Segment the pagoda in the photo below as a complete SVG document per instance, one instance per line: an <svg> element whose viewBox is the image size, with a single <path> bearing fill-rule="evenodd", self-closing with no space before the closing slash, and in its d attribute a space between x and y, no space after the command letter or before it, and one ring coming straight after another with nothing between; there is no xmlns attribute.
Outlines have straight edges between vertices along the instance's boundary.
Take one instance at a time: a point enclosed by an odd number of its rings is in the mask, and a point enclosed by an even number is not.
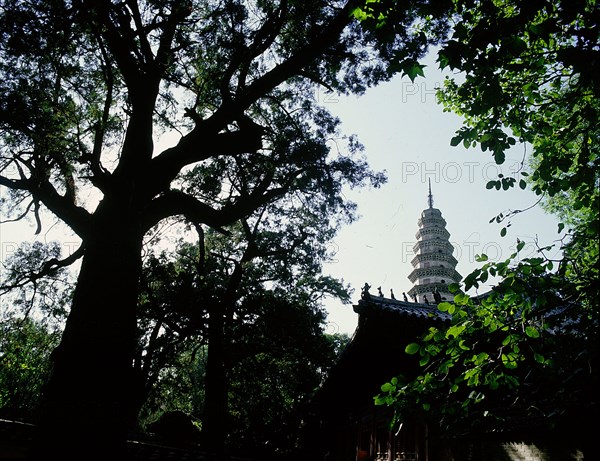
<svg viewBox="0 0 600 461"><path fill-rule="evenodd" d="M433 199L430 179L429 184L428 208L423 211L418 222L419 229L416 235L417 241L413 248L415 255L411 262L413 269L408 278L414 284L408 293L417 303L438 303L442 301L453 301L454 296L449 290L449 285L460 281L462 277L455 269L458 262L453 255L454 248L449 239L450 235L446 228L446 222L443 218L440 210L433 207Z"/></svg>

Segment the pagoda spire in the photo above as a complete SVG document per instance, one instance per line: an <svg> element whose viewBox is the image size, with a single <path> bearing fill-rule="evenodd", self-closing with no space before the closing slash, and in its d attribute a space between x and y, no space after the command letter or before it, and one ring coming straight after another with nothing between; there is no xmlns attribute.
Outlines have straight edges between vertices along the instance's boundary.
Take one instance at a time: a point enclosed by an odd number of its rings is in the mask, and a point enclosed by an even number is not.
<svg viewBox="0 0 600 461"><path fill-rule="evenodd" d="M433 207L433 198L431 188L431 180L429 177L429 187L428 202L429 208L432 209Z"/></svg>

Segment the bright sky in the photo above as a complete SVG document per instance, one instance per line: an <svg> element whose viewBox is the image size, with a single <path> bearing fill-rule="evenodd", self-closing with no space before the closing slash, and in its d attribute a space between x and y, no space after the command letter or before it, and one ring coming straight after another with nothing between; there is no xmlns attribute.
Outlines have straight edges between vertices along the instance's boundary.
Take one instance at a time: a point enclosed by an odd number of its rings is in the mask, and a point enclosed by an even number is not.
<svg viewBox="0 0 600 461"><path fill-rule="evenodd" d="M464 277L479 265L474 259L477 254L485 253L493 260L505 259L514 251L516 238L526 242L523 257L535 255L535 239L546 245L557 239L557 220L538 207L516 216L506 238L500 238L499 231L503 225L489 224L489 220L503 211L529 208L537 199L531 192L518 189L507 191L486 190L485 184L500 172L506 175L513 175L523 157L524 146L516 146L501 167L496 166L488 152L484 153L478 148L450 147L450 140L462 122L453 114L444 112L435 100L435 88L444 80L434 61L429 60L425 78L419 78L413 84L405 77L371 89L365 96L345 98L323 95L322 103L341 118L344 134L356 134L365 147L364 154L372 168L377 171L386 170L389 182L381 188L347 192L347 197L358 204L360 219L342 230L332 246L337 253L335 262L326 266L326 272L343 279L354 288L353 302L358 301L361 287L367 282L373 287L371 292L376 293L379 285L387 297L392 289L398 298L412 286L407 277L411 271L412 248L416 240L417 222L421 212L427 205L428 181L431 180L435 207L440 209L447 225L459 264L457 270ZM77 238L63 235L64 227L57 225L36 238L33 224L24 229L22 225L0 225L0 260L11 254L22 240L63 240L65 255L78 248ZM328 300L326 305L329 315L328 331L352 334L357 324L357 316L350 305Z"/></svg>
<svg viewBox="0 0 600 461"><path fill-rule="evenodd" d="M428 183L431 179L434 206L442 211L455 250L454 254L458 261L457 271L464 277L481 264L476 262L475 256L485 252L493 261L506 259L515 251L516 237L527 243L521 254L525 257L536 255L536 239L544 246L558 239L556 218L545 213L539 206L518 215L514 218L506 236L500 238L499 231L505 224L489 223L490 219L507 210L526 209L536 202L537 198L531 191L517 188L509 191L487 190L485 184L499 173L514 176L525 152L525 146L515 146L502 166L497 166L489 153L477 148L452 147L449 142L461 124L461 118L445 111L436 103L435 88L443 83L443 77L432 58L425 70L426 78L417 78L413 84L406 76L374 88L360 98L330 98L324 101L332 111L341 118L343 132L356 134L365 147L365 155L373 170L387 170L388 182L381 188L348 193L347 197L358 203L360 219L341 231L334 244L337 254L336 261L326 267L326 272L343 279L354 288L353 303L359 300L361 287L367 282L372 286L371 293L377 294L377 287L381 286L384 295L389 297L391 288L398 299L412 287L408 277L412 269L411 262L420 213L427 207ZM357 324L357 316L351 306L328 301L329 322L328 331L352 334ZM479 289L479 293L488 292L488 288Z"/></svg>

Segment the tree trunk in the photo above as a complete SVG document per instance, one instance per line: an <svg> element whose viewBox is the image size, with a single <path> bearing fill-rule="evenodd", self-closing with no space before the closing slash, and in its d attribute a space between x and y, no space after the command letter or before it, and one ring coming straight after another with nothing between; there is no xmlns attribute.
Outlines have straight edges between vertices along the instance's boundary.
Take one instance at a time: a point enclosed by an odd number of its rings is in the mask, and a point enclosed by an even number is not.
<svg viewBox="0 0 600 461"><path fill-rule="evenodd" d="M121 459L130 423L136 417L131 410L131 392L133 388L132 364L136 338L136 311L138 283L141 267L141 233L135 218L120 205L111 207L101 204L95 215L93 234L85 242L85 253L78 279L72 306L61 342L53 354L53 373L43 397L37 436L32 447L31 459L40 460L56 459L99 460Z"/></svg>
<svg viewBox="0 0 600 461"><path fill-rule="evenodd" d="M205 380L205 398L202 422L202 440L204 449L217 455L218 459L222 458L225 452L227 399L227 382L226 378L225 317L219 305L210 312L209 322L207 362Z"/></svg>

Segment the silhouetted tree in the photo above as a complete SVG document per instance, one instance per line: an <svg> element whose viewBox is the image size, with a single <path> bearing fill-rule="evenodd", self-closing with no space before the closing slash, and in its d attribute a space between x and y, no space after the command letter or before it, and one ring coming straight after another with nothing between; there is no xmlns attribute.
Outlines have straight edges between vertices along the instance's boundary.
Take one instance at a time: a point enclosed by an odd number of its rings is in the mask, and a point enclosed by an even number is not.
<svg viewBox="0 0 600 461"><path fill-rule="evenodd" d="M354 2L176 1L3 1L0 10L0 124L1 142L0 185L9 189L8 219L32 215L40 232L47 211L70 227L81 238L81 247L65 260L53 261L47 269L57 269L81 256L81 265L71 307L60 345L53 353L53 375L46 389L33 457L110 459L122 450L128 428L136 416L131 404L135 380L132 366L136 344L136 308L144 237L158 222L173 216L185 216L192 222L221 230L277 198L312 183L329 185L328 199L341 202L342 185L381 181L364 163L330 141L337 136L338 123L318 102L318 90L357 94L391 75L385 62L418 57L429 41L414 24L433 10L426 2L407 2L395 39L380 47L353 22ZM227 175L231 164L240 166L237 178ZM176 137L158 143L167 130Z"/></svg>

